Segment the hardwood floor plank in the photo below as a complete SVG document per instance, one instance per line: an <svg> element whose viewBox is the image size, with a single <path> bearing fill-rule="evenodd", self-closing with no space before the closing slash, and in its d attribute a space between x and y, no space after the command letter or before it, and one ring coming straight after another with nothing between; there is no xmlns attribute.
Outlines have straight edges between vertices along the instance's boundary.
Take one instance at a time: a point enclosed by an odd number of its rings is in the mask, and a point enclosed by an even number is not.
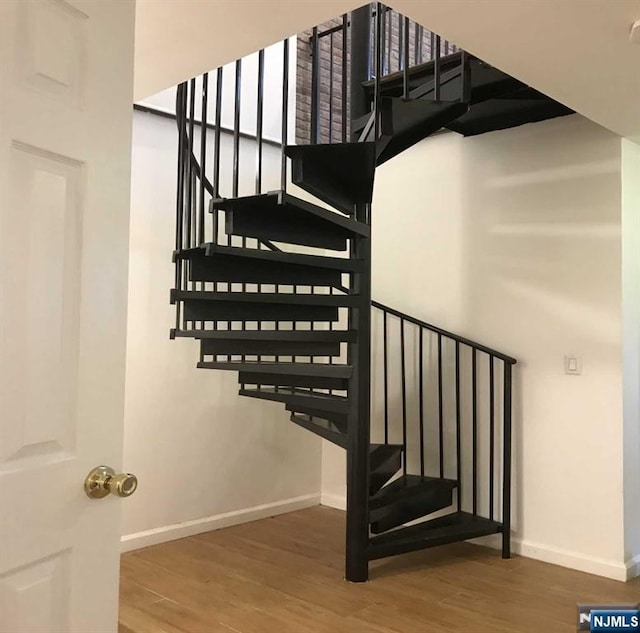
<svg viewBox="0 0 640 633"><path fill-rule="evenodd" d="M640 602L640 578L625 584L520 557L502 561L499 552L468 543L460 543L374 562L371 566L372 583L352 584L343 581L344 533L344 512L316 507L175 541L124 554L121 566L121 603L119 633L540 633L574 633L577 602Z"/></svg>

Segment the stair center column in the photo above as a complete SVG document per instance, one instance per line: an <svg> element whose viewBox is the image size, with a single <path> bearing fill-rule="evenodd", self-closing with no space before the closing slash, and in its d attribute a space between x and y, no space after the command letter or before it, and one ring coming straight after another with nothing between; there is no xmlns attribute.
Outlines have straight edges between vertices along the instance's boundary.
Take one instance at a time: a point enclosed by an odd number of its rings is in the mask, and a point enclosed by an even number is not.
<svg viewBox="0 0 640 633"><path fill-rule="evenodd" d="M350 399L347 445L347 518L346 541L346 580L353 582L365 582L368 578L368 559L369 525L368 516L369 480L370 408L371 343L371 238L358 237L353 240L352 257L363 260L365 267L362 273L353 275L352 292L358 296L357 307L351 310L349 328L357 331L357 341L349 345L349 362L354 368L349 389ZM357 205L356 217L360 222L370 223L371 204Z"/></svg>
<svg viewBox="0 0 640 633"><path fill-rule="evenodd" d="M357 330L357 342L349 345L349 362L355 369L349 386L350 402L347 447L347 518L346 541L346 580L353 582L365 582L368 578L368 553L369 533L368 510L369 486L370 402L371 334L371 243L370 238L357 237L352 240L351 258L362 259L366 266L362 273L352 276L352 293L359 295L358 307L350 311L350 328ZM352 11L350 19L350 95L349 119L353 121L369 112L370 104L363 86L370 76L371 30L371 4ZM357 204L355 211L355 220L369 224L371 217L371 204ZM351 142L357 142L358 135L352 133Z"/></svg>

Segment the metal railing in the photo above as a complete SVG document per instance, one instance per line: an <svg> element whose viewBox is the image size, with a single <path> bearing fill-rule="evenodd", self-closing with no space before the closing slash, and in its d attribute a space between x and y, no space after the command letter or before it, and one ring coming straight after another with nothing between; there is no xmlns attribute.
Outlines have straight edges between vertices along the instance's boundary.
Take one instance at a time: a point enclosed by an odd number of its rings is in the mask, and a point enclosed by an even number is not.
<svg viewBox="0 0 640 633"><path fill-rule="evenodd" d="M505 534L509 534L510 516L512 397L512 368L517 360L501 352L413 317L373 300L374 319L373 332L373 378L380 386L373 389L372 437L388 443L402 444L404 450L403 473L454 479L458 482L457 509L500 522L505 526ZM503 541L508 548L508 538Z"/></svg>
<svg viewBox="0 0 640 633"><path fill-rule="evenodd" d="M340 22L324 28L318 27L313 28L309 40L311 63L311 94L309 140L312 144L322 142L345 142L349 139L354 116L350 116L349 81L349 69L352 53L350 16L346 14L340 18ZM373 81L377 78L383 80L401 72L407 97L409 90L409 74L431 65L435 73L436 94L432 97L438 100L440 93L442 62L450 63L442 58L461 53L457 46L394 10L380 3L371 3L369 7L369 45L365 53L367 67L365 79Z"/></svg>

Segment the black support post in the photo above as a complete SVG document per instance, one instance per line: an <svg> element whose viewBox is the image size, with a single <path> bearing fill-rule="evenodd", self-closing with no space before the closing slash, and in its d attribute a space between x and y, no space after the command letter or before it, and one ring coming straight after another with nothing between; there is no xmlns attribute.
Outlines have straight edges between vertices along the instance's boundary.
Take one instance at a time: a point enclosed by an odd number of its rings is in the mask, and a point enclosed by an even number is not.
<svg viewBox="0 0 640 633"><path fill-rule="evenodd" d="M504 402L503 407L504 425L503 448L503 483L502 506L502 558L511 558L511 545L510 541L511 531L511 456L512 434L512 367L510 363L504 362L504 388L503 396Z"/></svg>
<svg viewBox="0 0 640 633"><path fill-rule="evenodd" d="M371 243L369 238L358 237L353 240L352 258L362 259L366 263L364 272L355 275L352 292L358 296L357 308L352 311L350 329L356 329L358 333L356 342L349 345L349 363L354 366L353 375L349 382L350 405L347 438L347 518L346 541L346 580L353 582L365 582L368 578L368 547L369 537L368 514L369 456L370 428L370 378L371 356L370 350L371 328ZM371 204L363 204L356 207L356 220L369 224Z"/></svg>
<svg viewBox="0 0 640 633"><path fill-rule="evenodd" d="M370 26L371 12L370 5L366 5L352 12L350 32L351 41L350 72L350 116L352 121L367 114L370 110L370 105L362 84L369 79L370 74L369 70L371 46L370 35ZM358 141L357 134L352 134L352 141Z"/></svg>

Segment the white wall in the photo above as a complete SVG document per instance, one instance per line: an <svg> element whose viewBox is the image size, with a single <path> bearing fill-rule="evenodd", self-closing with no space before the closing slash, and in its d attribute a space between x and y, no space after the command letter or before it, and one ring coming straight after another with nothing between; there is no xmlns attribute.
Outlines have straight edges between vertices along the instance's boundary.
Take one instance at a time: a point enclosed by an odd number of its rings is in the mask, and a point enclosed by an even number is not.
<svg viewBox="0 0 640 633"><path fill-rule="evenodd" d="M137 111L134 116L132 183L130 279L124 464L139 476L140 488L123 506L125 547L131 548L319 502L321 445L318 438L290 423L281 405L239 397L236 372L197 370L198 346L194 340L170 341L168 335L174 321L174 309L169 304L169 290L173 285L173 267L170 260L174 242L174 219L177 134L174 121ZM252 192L255 142L241 140L241 191ZM265 190L278 187L280 149L264 146ZM231 160L222 161L222 178L225 183L231 182ZM223 151L231 156L231 136L222 135Z"/></svg>
<svg viewBox="0 0 640 633"><path fill-rule="evenodd" d="M265 49L264 59L263 92L263 137L280 143L282 136L282 103L284 48L283 43L279 42ZM240 130L245 133L255 135L257 131L258 77L258 54L254 53L241 59L240 104ZM222 111L221 118L222 127L234 129L234 115L236 64L232 63L223 67ZM175 87L171 87L138 102L142 105L149 106L165 112L175 113ZM296 93L296 36L289 39L289 68L288 87L289 103L295 103ZM209 70L207 120L209 124L215 123L215 111L217 84L217 71ZM197 76L196 84L195 119L201 121L202 103L199 96L202 90L202 77ZM292 111L289 117L288 133L291 140L295 139L295 117Z"/></svg>
<svg viewBox="0 0 640 633"><path fill-rule="evenodd" d="M373 217L373 296L382 302L515 356L519 361L515 371L514 506L513 511L516 549L528 555L618 578L624 578L622 470L622 425L620 187L620 141L615 135L576 115L466 139L450 133L430 138L381 167L376 176ZM323 500L341 505L344 498L344 455L325 445L323 449ZM575 352L584 360L582 376L564 375L563 355Z"/></svg>
<svg viewBox="0 0 640 633"><path fill-rule="evenodd" d="M627 140L622 140L622 221L623 233L622 250L623 272L623 332L624 404L624 468L625 548L629 576L640 575L640 147Z"/></svg>

